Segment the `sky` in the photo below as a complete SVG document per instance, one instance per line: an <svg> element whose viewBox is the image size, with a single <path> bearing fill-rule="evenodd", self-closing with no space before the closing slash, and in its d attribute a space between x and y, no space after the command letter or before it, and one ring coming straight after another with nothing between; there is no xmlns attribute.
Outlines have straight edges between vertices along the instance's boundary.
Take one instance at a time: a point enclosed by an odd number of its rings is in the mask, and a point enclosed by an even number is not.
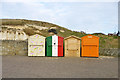
<svg viewBox="0 0 120 80"><path fill-rule="evenodd" d="M1 1L2 6L0 6L1 11L0 12L2 18L13 19L23 19L34 20L43 21L56 24L69 29L71 30L78 31L84 31L87 33L97 33L99 32L107 34L108 33L112 33L117 32L118 28L118 2L99 2L95 1L91 2L85 1L86 2L74 1L68 1L64 2L58 1L59 2L52 1L54 2L46 1L36 1L32 2L32 0L16 0L11 1L7 0L3 0L5 1Z"/></svg>

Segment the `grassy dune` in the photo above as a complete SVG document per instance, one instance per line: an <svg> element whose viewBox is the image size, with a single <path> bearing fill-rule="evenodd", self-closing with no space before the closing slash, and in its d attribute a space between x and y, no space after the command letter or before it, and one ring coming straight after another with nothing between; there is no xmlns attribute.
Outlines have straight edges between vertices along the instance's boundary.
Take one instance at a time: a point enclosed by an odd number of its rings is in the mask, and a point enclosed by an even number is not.
<svg viewBox="0 0 120 80"><path fill-rule="evenodd" d="M36 34L41 34L47 37L50 36L52 35L50 34L49 34L48 30L52 27L58 27L56 29L58 33L57 35L59 36L66 37L71 36L69 35L74 35L80 37L82 37L88 34L84 34L80 32L74 31L72 31L68 29L55 24L41 21L30 20L20 19L1 19L2 21L2 25L16 26L20 25L18 26L23 26L27 24L39 26L46 27L49 29L47 30L40 30L32 26L30 26L27 28L26 28L22 30L28 35L32 35L38 33ZM118 48L118 37L116 36L109 36L102 34L91 34L99 37L100 37L100 48ZM64 30L64 32L59 31L61 30ZM38 31L40 32L35 32Z"/></svg>

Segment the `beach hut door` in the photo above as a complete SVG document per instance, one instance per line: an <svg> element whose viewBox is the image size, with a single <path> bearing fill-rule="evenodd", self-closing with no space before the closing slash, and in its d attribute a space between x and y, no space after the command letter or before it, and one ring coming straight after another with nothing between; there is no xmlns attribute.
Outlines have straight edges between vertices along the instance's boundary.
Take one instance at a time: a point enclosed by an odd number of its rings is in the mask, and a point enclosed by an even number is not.
<svg viewBox="0 0 120 80"><path fill-rule="evenodd" d="M54 35L52 38L52 47L53 45L52 52L52 56L58 56L58 36Z"/></svg>

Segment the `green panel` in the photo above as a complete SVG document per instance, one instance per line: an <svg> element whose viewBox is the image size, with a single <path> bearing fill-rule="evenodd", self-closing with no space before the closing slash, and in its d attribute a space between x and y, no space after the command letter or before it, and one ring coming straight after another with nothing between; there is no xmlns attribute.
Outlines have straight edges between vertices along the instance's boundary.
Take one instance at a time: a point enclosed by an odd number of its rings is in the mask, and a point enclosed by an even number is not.
<svg viewBox="0 0 120 80"><path fill-rule="evenodd" d="M46 42L47 40L47 48L46 46L47 50L46 53L47 51L46 56L52 56L52 36L48 37L47 36Z"/></svg>

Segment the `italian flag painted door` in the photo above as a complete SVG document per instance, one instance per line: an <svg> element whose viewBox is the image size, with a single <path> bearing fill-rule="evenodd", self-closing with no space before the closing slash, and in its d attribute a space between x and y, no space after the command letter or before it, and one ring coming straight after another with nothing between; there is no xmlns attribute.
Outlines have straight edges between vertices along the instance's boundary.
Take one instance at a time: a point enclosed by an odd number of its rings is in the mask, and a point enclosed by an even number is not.
<svg viewBox="0 0 120 80"><path fill-rule="evenodd" d="M61 37L55 35L53 36L47 37L46 40L46 56L57 56L55 57L59 56L63 56L63 39L65 38Z"/></svg>

